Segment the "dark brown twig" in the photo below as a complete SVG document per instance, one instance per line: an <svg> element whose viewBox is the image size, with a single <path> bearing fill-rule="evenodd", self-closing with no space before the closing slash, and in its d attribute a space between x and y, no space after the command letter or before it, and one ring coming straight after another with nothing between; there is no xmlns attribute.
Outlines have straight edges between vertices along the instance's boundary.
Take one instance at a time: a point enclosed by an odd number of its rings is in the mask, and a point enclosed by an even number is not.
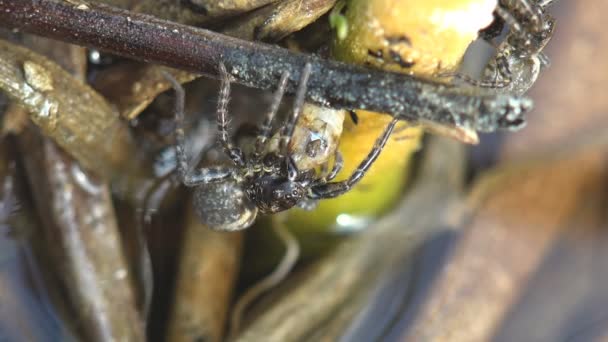
<svg viewBox="0 0 608 342"><path fill-rule="evenodd" d="M312 103L335 108L366 109L390 114L412 121L426 120L482 131L493 131L500 128L517 129L523 125L522 115L532 106L529 99L508 95L496 95L482 92L478 89L458 87L419 79L410 76L362 68L303 54L294 53L278 47L236 39L210 31L169 22L103 5L47 0L0 0L0 25L12 29L17 28L26 32L100 49L131 58L170 66L216 77L218 62L222 61L238 83L265 90L275 87L282 73L288 70L291 76L287 90L288 94L294 92L302 68L306 62L311 63L313 70L306 99Z"/></svg>

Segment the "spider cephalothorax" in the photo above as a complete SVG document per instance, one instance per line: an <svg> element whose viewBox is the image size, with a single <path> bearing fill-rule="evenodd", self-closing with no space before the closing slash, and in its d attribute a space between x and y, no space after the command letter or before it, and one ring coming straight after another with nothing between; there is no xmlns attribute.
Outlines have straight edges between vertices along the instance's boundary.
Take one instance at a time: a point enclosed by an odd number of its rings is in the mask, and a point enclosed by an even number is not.
<svg viewBox="0 0 608 342"><path fill-rule="evenodd" d="M292 180L280 174L267 174L253 179L246 184L246 191L249 197L255 204L261 213L270 214L286 210L296 205L307 196L307 189L311 179L296 179Z"/></svg>
<svg viewBox="0 0 608 342"><path fill-rule="evenodd" d="M190 169L185 155L183 121L184 90L177 81L168 76L176 92L176 142L177 169L183 185L195 187L194 204L201 220L211 228L218 230L239 230L249 227L253 222L258 212L265 214L272 214L319 199L336 197L350 190L363 176L377 158L392 132L398 119L393 119L376 142L369 154L347 180L336 182L331 182L342 168L342 158L336 150L332 168L328 168L329 160L324 161L319 169L300 170L293 159L294 155L303 156L310 151L291 151L290 146L298 119L303 108L307 82L311 72L311 66L308 62L302 70L292 112L278 131L278 143L271 143L273 122L287 85L290 75L286 72L282 75L270 109L261 126L251 153L245 153L231 142L228 133L227 109L231 77L220 62L221 89L218 103L217 120L219 141L223 150L233 165L194 169Z"/></svg>

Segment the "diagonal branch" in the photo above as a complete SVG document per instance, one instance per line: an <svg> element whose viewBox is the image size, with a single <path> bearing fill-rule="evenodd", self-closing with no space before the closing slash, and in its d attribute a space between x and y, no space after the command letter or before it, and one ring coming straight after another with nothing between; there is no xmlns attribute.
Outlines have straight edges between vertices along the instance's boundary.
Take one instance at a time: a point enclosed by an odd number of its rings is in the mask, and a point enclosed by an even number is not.
<svg viewBox="0 0 608 342"><path fill-rule="evenodd" d="M295 91L301 71L306 62L312 63L312 73L307 94L307 102L335 108L364 109L391 114L410 121L427 121L481 131L493 131L497 129L518 129L524 125L523 115L532 108L530 99L512 95L495 94L471 87L460 87L416 78L411 76L363 68L294 52L266 44L241 40L210 31L161 20L153 17L130 12L104 5L50 0L0 0L0 26L20 29L26 32L85 46L93 47L130 58L200 73L216 78L218 62L222 61L237 82L254 88L269 89L276 87L283 72L287 70L292 75L288 83L287 94Z"/></svg>

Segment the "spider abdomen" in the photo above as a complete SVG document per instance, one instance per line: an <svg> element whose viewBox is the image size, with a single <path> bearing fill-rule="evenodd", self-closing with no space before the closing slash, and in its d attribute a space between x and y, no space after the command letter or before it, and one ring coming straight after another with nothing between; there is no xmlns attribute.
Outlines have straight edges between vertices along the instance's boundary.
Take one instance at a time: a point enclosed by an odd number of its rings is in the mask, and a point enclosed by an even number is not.
<svg viewBox="0 0 608 342"><path fill-rule="evenodd" d="M198 215L202 222L215 230L230 231L241 230L252 225L257 214L257 208L247 195L238 182L232 180L228 180L223 182L216 182L203 184L196 187L193 196L194 206Z"/></svg>

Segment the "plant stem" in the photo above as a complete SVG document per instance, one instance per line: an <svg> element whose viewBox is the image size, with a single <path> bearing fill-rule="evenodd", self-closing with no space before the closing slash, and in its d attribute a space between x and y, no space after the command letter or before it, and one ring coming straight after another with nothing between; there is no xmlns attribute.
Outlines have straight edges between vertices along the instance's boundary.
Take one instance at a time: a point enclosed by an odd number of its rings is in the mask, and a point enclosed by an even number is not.
<svg viewBox="0 0 608 342"><path fill-rule="evenodd" d="M363 68L290 51L266 44L241 40L210 31L166 21L100 4L73 4L78 1L28 0L0 0L0 25L5 27L85 46L101 49L108 52L143 61L161 64L217 78L219 61L224 63L236 82L260 89L270 89L276 87L282 73L287 70L291 75L286 93L294 93L303 67L307 61L312 64L312 73L307 92L307 101L327 107L353 109L365 109L385 113L415 122L422 120L468 128L481 131L493 131L500 128L517 129L523 125L522 115L531 108L530 99L509 95L497 95L471 87L460 87L416 78L411 76Z"/></svg>

